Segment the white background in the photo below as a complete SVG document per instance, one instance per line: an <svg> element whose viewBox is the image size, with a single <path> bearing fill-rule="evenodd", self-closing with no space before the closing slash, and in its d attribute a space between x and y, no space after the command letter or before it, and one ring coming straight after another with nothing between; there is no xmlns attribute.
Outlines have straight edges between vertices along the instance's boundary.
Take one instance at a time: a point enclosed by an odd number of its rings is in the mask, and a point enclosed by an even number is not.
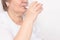
<svg viewBox="0 0 60 40"><path fill-rule="evenodd" d="M36 0L42 3L43 5L43 9L42 13L38 16L37 21L37 26L41 27L40 28L40 32L41 30L40 34L39 34L41 39L44 40L60 40L60 0ZM0 12L3 12L1 5L1 1L0 4ZM30 1L32 0L28 0Z"/></svg>

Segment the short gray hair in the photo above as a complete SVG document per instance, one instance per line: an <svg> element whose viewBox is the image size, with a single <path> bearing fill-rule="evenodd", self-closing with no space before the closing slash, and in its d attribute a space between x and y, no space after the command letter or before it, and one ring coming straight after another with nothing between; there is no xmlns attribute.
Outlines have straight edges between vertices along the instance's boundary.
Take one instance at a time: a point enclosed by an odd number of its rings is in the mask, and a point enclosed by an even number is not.
<svg viewBox="0 0 60 40"><path fill-rule="evenodd" d="M1 0L4 11L7 11L8 7L7 8L6 1L8 0Z"/></svg>

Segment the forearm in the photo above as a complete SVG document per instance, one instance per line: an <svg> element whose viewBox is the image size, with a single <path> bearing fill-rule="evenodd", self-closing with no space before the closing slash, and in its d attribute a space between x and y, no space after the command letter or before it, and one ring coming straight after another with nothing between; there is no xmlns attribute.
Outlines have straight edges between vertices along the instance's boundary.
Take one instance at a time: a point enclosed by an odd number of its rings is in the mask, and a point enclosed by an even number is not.
<svg viewBox="0 0 60 40"><path fill-rule="evenodd" d="M27 19L26 22L25 20L23 24L22 24L20 29L18 33L14 39L15 40L30 40L30 39L32 32L32 27L33 29L32 24L33 26L32 22L28 23Z"/></svg>

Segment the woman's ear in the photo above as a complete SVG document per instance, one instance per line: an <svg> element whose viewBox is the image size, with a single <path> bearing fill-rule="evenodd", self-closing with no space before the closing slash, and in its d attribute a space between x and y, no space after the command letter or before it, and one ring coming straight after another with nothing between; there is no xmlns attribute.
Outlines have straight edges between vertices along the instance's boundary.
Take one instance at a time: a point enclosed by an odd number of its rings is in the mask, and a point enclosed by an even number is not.
<svg viewBox="0 0 60 40"><path fill-rule="evenodd" d="M9 7L9 2L6 2L7 7Z"/></svg>

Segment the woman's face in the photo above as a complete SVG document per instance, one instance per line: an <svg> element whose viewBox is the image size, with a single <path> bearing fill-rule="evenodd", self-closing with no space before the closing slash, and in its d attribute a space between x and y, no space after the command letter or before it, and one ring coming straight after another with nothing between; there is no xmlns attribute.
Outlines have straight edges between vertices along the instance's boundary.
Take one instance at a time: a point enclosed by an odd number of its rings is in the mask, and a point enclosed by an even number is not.
<svg viewBox="0 0 60 40"><path fill-rule="evenodd" d="M9 4L8 7L8 11L10 9L15 12L19 13L23 13L22 14L26 11L26 7L28 4L28 0L9 0L11 1L7 3Z"/></svg>

